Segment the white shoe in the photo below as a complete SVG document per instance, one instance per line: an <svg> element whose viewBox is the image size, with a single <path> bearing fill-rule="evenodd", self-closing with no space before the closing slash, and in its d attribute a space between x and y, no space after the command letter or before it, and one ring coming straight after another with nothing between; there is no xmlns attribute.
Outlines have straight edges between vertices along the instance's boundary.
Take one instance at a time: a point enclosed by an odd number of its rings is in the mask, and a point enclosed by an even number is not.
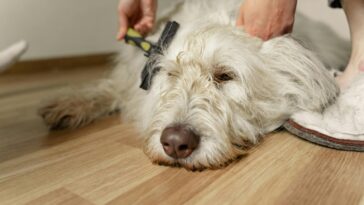
<svg viewBox="0 0 364 205"><path fill-rule="evenodd" d="M18 60L21 55L25 52L28 46L27 45L26 41L22 40L17 43L14 44L3 51L0 52L0 73L4 71Z"/></svg>
<svg viewBox="0 0 364 205"><path fill-rule="evenodd" d="M334 104L326 108L323 113L305 112L301 112L294 114L288 122L284 126L287 130L296 135L309 141L325 146L337 149L356 151L364 151L364 74L358 76L348 88L344 91L343 91Z"/></svg>

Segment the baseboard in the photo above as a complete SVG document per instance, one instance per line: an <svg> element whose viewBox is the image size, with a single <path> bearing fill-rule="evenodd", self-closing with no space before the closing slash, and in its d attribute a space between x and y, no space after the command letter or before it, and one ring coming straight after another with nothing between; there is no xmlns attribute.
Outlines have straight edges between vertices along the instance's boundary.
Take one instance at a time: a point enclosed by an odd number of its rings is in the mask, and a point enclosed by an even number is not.
<svg viewBox="0 0 364 205"><path fill-rule="evenodd" d="M86 68L92 66L106 66L114 64L114 60L116 53L110 53L106 53L87 55L77 56L59 57L55 58L43 59L30 60L20 61L15 64L4 73L5 74L23 73L36 72L40 72L49 70L60 69L65 69L80 68L84 67Z"/></svg>

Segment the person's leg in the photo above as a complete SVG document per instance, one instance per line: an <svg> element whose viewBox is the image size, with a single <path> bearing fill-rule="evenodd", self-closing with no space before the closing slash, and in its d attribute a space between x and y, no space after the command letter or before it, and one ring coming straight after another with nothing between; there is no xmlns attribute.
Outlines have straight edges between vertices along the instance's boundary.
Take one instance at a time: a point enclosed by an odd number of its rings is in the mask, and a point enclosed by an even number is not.
<svg viewBox="0 0 364 205"><path fill-rule="evenodd" d="M338 77L337 79L340 86L343 89L350 85L354 78L361 72L364 74L364 0L342 0L342 5L346 15L350 30L352 46L352 51L351 55L350 60L343 74Z"/></svg>

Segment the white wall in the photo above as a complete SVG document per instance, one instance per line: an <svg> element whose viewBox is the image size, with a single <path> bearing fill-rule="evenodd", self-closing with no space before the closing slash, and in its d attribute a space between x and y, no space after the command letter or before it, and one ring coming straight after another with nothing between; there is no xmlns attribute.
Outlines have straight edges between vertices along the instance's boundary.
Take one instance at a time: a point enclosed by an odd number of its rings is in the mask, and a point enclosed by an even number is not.
<svg viewBox="0 0 364 205"><path fill-rule="evenodd" d="M30 45L30 50L26 53L25 58L45 58L59 56L85 54L113 51L118 45L115 40L117 25L116 13L118 0L0 0L0 48L3 48L11 43L20 39L24 39L28 41Z"/></svg>
<svg viewBox="0 0 364 205"><path fill-rule="evenodd" d="M25 54L25 59L43 58L89 54L95 53L115 51L119 44L115 39L117 28L117 8L118 0L0 0L0 49L1 49L20 39L26 39L30 44L30 50ZM348 30L346 24L345 17L342 10L332 9L327 8L327 0L298 0L299 4L299 10L309 15L314 19L327 22L343 37L348 37ZM162 8L166 1L171 3L175 0L158 0Z"/></svg>
<svg viewBox="0 0 364 205"><path fill-rule="evenodd" d="M298 0L298 11L302 12L308 16L312 19L326 23L331 27L342 37L348 39L350 38L349 29L346 20L345 14L343 10L344 9L333 9L329 7L328 6L327 0Z"/></svg>

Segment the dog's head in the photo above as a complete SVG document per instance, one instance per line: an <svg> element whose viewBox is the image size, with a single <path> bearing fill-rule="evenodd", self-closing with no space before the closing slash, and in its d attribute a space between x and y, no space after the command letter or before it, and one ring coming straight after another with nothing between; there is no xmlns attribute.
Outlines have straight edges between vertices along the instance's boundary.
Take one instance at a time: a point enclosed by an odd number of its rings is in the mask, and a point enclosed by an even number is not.
<svg viewBox="0 0 364 205"><path fill-rule="evenodd" d="M143 123L145 127L145 152L155 163L171 165L180 165L190 170L221 167L245 153L248 147L258 142L260 136L277 128L294 112L300 109L318 110L334 98L338 90L333 80L326 72L324 68L312 53L287 36L274 39L265 43L258 39L247 35L244 31L233 26L216 24L202 27L189 32L182 29L181 33L172 43L170 47L158 61L159 73L154 77L152 86L146 97L147 104L144 108L145 118Z"/></svg>

